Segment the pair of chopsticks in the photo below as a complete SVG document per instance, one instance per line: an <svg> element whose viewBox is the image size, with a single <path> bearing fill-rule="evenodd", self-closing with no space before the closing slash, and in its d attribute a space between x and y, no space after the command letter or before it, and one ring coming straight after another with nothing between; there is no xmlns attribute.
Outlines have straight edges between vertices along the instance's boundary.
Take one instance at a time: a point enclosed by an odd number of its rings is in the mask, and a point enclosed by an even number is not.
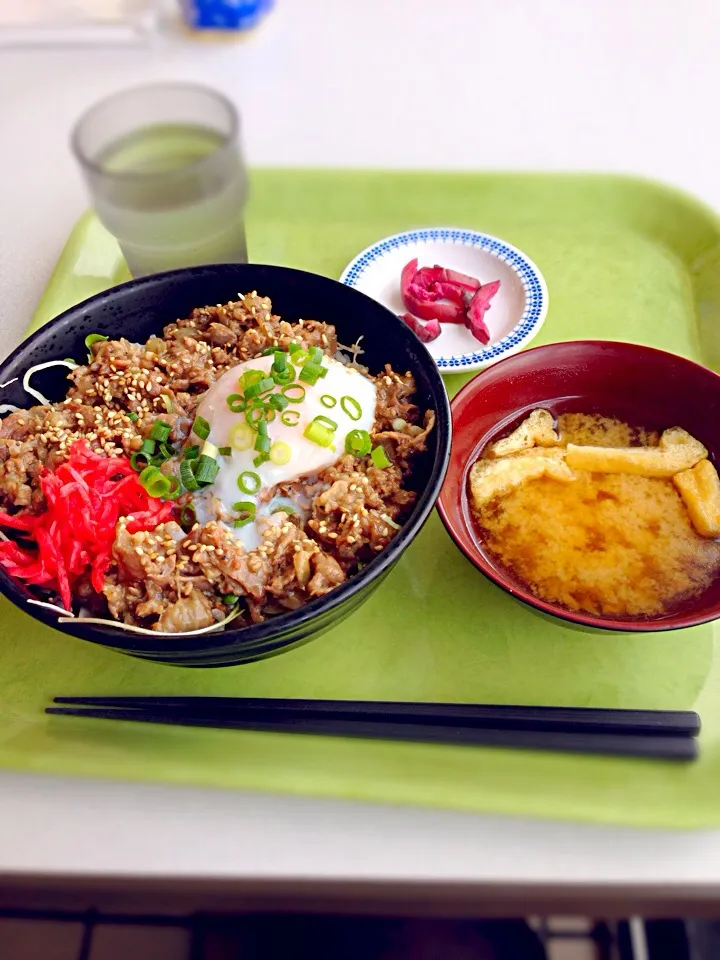
<svg viewBox="0 0 720 960"><path fill-rule="evenodd" d="M697 758L700 717L694 712L410 702L387 702L336 700L268 699L221 697L56 697L46 714L174 725L443 744L484 746L687 761Z"/></svg>

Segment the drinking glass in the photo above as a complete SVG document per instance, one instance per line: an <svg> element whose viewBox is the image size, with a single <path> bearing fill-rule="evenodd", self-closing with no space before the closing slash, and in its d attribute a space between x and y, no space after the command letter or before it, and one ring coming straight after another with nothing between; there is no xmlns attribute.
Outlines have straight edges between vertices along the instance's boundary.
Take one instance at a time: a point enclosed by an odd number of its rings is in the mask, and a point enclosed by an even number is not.
<svg viewBox="0 0 720 960"><path fill-rule="evenodd" d="M190 84L171 83L144 86L113 94L90 108L78 122L72 134L72 148L82 168L97 215L108 230L117 238L132 274L138 276L178 267L212 263L247 262L244 211L247 195L247 173L239 145L239 116L230 101L214 90Z"/></svg>

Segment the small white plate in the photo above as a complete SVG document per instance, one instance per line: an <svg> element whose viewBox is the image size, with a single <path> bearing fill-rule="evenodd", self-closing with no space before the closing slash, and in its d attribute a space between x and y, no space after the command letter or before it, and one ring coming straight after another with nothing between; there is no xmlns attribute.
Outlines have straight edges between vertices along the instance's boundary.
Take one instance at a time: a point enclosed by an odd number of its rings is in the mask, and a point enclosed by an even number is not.
<svg viewBox="0 0 720 960"><path fill-rule="evenodd" d="M403 266L417 256L420 267L438 264L476 277L483 284L499 279L502 283L485 316L491 337L488 344L482 346L462 324L443 323L441 335L426 345L442 373L482 369L526 347L538 333L544 321L548 306L548 293L544 278L535 264L521 251L499 239L476 231L450 228L431 228L408 231L383 239L360 253L345 269L340 278L342 282L367 294L398 314L406 312L400 293L400 277Z"/></svg>

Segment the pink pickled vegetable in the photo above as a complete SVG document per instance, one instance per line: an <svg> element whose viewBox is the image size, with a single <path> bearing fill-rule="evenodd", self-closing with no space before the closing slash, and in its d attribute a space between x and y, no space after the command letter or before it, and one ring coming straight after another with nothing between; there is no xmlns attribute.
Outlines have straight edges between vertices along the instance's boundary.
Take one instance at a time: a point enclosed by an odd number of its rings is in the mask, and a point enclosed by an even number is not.
<svg viewBox="0 0 720 960"><path fill-rule="evenodd" d="M500 281L494 281L480 287L473 296L467 314L466 325L474 337L482 343L487 344L490 339L490 334L484 319L485 314L490 305L490 301L499 289Z"/></svg>
<svg viewBox="0 0 720 960"><path fill-rule="evenodd" d="M453 270L445 268L443 271L443 279L448 282L456 285L469 291L475 291L481 286L480 281L475 278Z"/></svg>
<svg viewBox="0 0 720 960"><path fill-rule="evenodd" d="M436 339L441 333L440 322L436 319L431 319L427 324L423 324L408 312L403 315L400 315L400 319L414 332L423 343L429 343Z"/></svg>
<svg viewBox="0 0 720 960"><path fill-rule="evenodd" d="M498 291L500 287L500 281L496 280L480 286L477 290L472 299L471 304L483 305L485 309L489 308L490 301Z"/></svg>
<svg viewBox="0 0 720 960"><path fill-rule="evenodd" d="M412 287L408 295L403 302L410 312L424 320L431 320L436 319L441 322L448 322L455 323L462 322L465 314L465 306L447 301L433 301L416 296Z"/></svg>
<svg viewBox="0 0 720 960"><path fill-rule="evenodd" d="M441 298L446 299L461 306L466 306L466 295L461 287L453 283L443 281L439 281L434 285ZM462 318L457 321L460 322Z"/></svg>
<svg viewBox="0 0 720 960"><path fill-rule="evenodd" d="M437 320L443 322L462 322L466 307L461 297L454 296L454 302L440 302L445 295L438 287L440 279L444 271L439 267L426 267L418 269L418 262L416 258L404 266L401 276L401 293L404 305L415 316L425 320Z"/></svg>
<svg viewBox="0 0 720 960"><path fill-rule="evenodd" d="M404 302L406 297L406 296L418 270L418 261L416 257L404 266L401 275L401 295Z"/></svg>
<svg viewBox="0 0 720 960"><path fill-rule="evenodd" d="M490 334L483 317L500 286L500 280L483 285L477 279L465 274L436 265L418 268L418 261L416 257L403 268L401 276L401 293L404 304L409 312L400 318L425 342L429 342L441 334L439 323L464 323L476 339L483 343L489 342ZM429 321L426 325L420 324L416 318Z"/></svg>

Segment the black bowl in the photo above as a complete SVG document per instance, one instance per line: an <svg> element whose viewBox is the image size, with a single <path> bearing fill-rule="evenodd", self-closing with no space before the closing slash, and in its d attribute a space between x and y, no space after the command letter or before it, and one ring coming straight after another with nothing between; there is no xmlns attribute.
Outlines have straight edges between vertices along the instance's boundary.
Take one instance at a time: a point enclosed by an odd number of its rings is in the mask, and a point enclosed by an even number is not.
<svg viewBox="0 0 720 960"><path fill-rule="evenodd" d="M202 266L174 271L134 280L94 297L61 314L24 342L0 367L0 384L19 378L2 392L2 402L27 408L30 399L21 387L22 376L30 366L50 360L85 355L84 337L94 332L141 342L168 323L187 316L194 307L229 301L252 289L271 298L274 312L291 321L306 317L335 324L340 342L350 344L363 334L364 361L374 373L389 362L397 371L411 370L416 378L419 405L436 410L437 426L430 435L428 451L419 461L415 479L421 493L409 520L387 548L341 587L301 608L254 625L193 637L132 634L82 622L59 624L55 613L26 602L30 595L23 583L12 578L0 566L0 588L15 604L35 618L66 633L137 657L184 666L222 666L242 663L283 652L336 625L363 603L388 573L417 534L433 508L447 469L451 440L451 420L446 391L433 359L413 333L388 310L363 294L326 277L284 267L249 265ZM62 367L36 373L32 384L52 400L63 399L68 385Z"/></svg>

